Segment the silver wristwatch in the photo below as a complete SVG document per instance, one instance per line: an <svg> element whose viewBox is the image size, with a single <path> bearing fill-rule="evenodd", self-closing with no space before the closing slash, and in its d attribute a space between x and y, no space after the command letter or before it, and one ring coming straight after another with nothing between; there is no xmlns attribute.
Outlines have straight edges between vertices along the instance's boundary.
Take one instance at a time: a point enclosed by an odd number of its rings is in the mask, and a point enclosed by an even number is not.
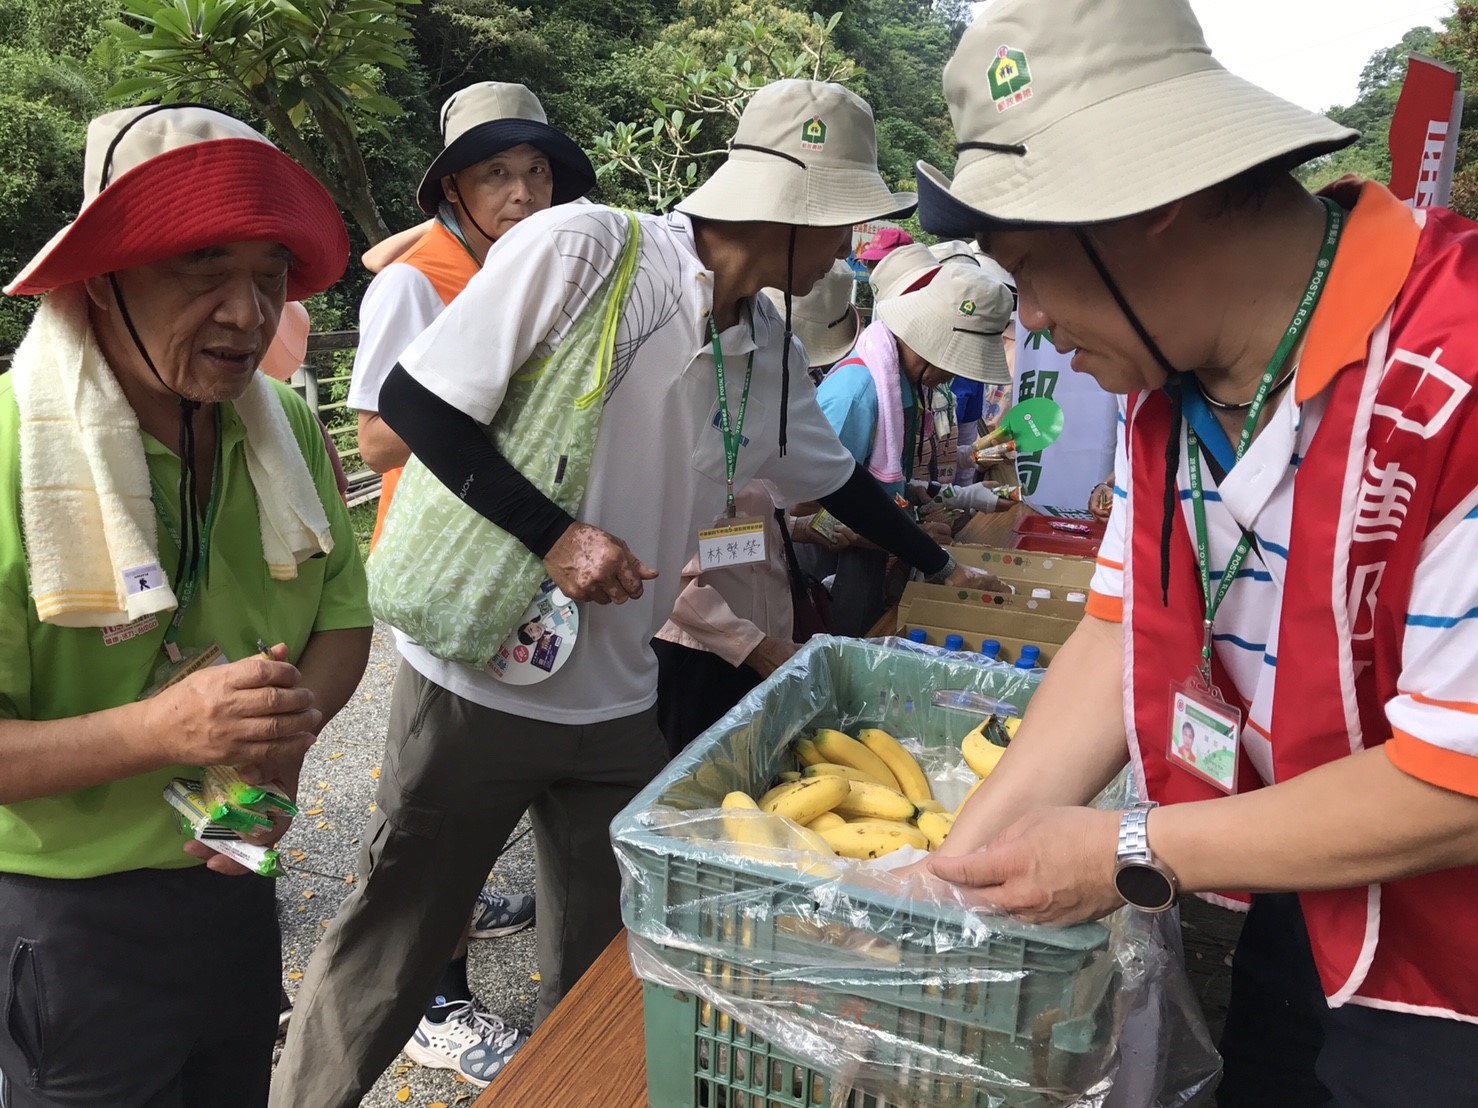
<svg viewBox="0 0 1478 1108"><path fill-rule="evenodd" d="M1149 810L1157 806L1154 802L1143 802L1123 813L1120 824L1114 880L1115 888L1129 905L1150 912L1162 912L1174 906L1178 895L1178 884L1174 874L1154 857L1147 840L1147 818Z"/></svg>

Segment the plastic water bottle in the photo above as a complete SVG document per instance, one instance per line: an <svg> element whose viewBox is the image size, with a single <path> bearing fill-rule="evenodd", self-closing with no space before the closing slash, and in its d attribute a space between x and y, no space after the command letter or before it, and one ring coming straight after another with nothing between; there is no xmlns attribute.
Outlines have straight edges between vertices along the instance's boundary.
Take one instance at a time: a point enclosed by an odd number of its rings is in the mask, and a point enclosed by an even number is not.
<svg viewBox="0 0 1478 1108"><path fill-rule="evenodd" d="M958 634L950 634L945 639L944 644L944 648L949 651L961 651L964 647L964 641L962 636Z"/></svg>
<svg viewBox="0 0 1478 1108"><path fill-rule="evenodd" d="M927 632L921 628L913 628L908 633L908 638L911 642L919 644L927 644Z"/></svg>
<svg viewBox="0 0 1478 1108"><path fill-rule="evenodd" d="M1020 654L1015 664L1015 668L1026 670L1038 669L1040 656L1040 646L1028 644L1022 647Z"/></svg>
<svg viewBox="0 0 1478 1108"><path fill-rule="evenodd" d="M980 652L985 657L990 660L999 660L1001 649L1001 643L997 640L984 640L982 644Z"/></svg>

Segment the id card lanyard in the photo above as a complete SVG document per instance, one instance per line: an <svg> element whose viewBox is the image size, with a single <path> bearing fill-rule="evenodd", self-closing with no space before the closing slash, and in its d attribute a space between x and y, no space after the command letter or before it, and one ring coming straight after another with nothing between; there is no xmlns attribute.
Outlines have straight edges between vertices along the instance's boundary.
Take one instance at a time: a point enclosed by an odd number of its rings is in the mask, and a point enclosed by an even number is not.
<svg viewBox="0 0 1478 1108"><path fill-rule="evenodd" d="M1330 199L1320 197L1327 211L1326 230L1313 273L1288 328L1261 378L1235 449L1235 460L1241 460L1250 445L1273 384L1284 364L1301 339L1326 284L1345 219L1344 211ZM1199 673L1205 689L1215 692L1211 668L1214 619L1251 548L1250 536L1244 532L1229 560L1215 593L1211 588L1209 537L1205 510L1198 437L1193 429L1187 427L1191 500L1195 525L1198 568L1206 607L1203 622L1203 643Z"/></svg>
<svg viewBox="0 0 1478 1108"><path fill-rule="evenodd" d="M737 421L731 424L727 396L724 364L717 327L710 314L709 325L712 353L715 365L719 416L725 451L726 499L725 517L731 519L736 517L734 486L734 479L751 385L754 360L754 350L749 353Z"/></svg>
<svg viewBox="0 0 1478 1108"><path fill-rule="evenodd" d="M209 549L220 493L221 433L219 411L217 407L216 416L216 443L213 462L211 487L198 557L187 566L184 578L179 582L176 610L166 629L162 645L170 663L179 664L185 657L178 644L180 629L187 611L199 591L202 576L208 563ZM162 507L159 492L156 486L154 494L155 513L178 548L183 546L181 535ZM180 512L186 511L190 507L181 503Z"/></svg>

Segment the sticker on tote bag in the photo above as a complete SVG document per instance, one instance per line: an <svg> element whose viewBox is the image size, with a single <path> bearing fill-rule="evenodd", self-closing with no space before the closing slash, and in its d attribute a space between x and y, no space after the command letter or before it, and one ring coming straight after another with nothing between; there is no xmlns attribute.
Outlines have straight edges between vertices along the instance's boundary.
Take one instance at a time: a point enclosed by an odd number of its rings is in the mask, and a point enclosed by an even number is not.
<svg viewBox="0 0 1478 1108"><path fill-rule="evenodd" d="M514 630L503 643L487 667L490 673L509 685L528 685L546 680L564 665L573 649L579 633L578 607L551 581L546 578Z"/></svg>

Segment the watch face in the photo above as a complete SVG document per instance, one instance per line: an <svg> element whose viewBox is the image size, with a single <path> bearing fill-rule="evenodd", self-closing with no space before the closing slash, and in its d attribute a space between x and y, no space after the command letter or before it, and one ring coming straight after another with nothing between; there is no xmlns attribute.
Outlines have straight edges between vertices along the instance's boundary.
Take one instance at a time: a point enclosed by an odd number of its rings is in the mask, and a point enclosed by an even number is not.
<svg viewBox="0 0 1478 1108"><path fill-rule="evenodd" d="M1130 905L1147 910L1161 910L1173 903L1175 898L1175 890L1169 878L1155 867L1145 864L1130 863L1121 867L1115 875L1115 886L1119 893Z"/></svg>

